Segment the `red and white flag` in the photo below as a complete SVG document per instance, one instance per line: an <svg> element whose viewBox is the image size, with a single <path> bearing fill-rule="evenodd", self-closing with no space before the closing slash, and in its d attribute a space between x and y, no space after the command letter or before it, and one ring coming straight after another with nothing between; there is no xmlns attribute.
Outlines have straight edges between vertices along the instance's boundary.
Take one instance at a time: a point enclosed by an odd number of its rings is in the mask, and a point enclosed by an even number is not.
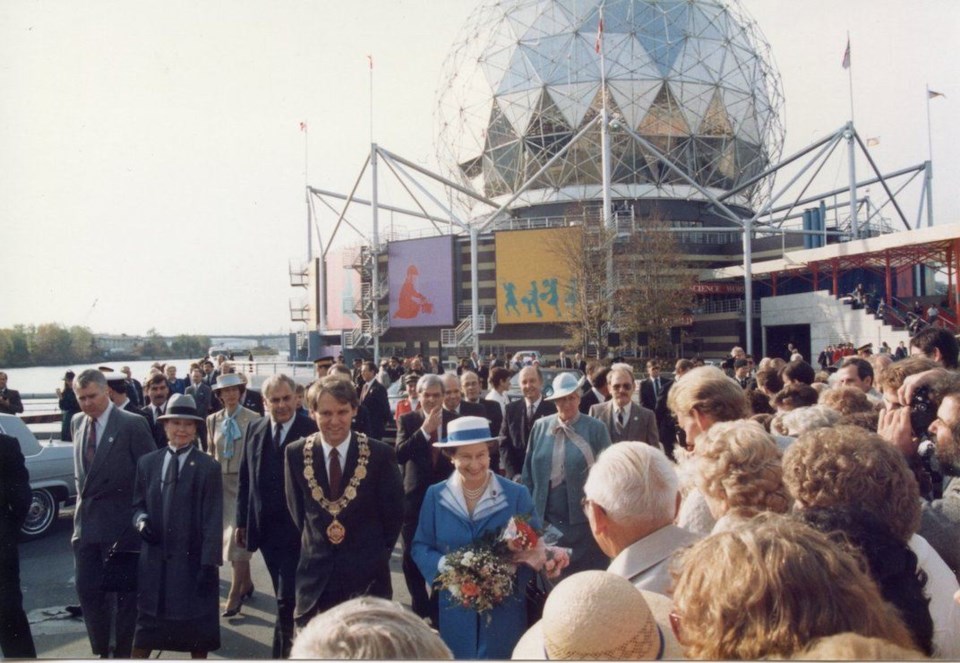
<svg viewBox="0 0 960 663"><path fill-rule="evenodd" d="M598 24L598 29L596 38L595 43L595 50L598 54L601 52L603 39L603 18L601 13Z"/></svg>
<svg viewBox="0 0 960 663"><path fill-rule="evenodd" d="M851 51L850 40L848 36L846 48L843 55L842 64L842 69L849 69L851 65Z"/></svg>
<svg viewBox="0 0 960 663"><path fill-rule="evenodd" d="M299 124L299 128L301 132L306 132L307 130L307 123L302 121Z"/></svg>

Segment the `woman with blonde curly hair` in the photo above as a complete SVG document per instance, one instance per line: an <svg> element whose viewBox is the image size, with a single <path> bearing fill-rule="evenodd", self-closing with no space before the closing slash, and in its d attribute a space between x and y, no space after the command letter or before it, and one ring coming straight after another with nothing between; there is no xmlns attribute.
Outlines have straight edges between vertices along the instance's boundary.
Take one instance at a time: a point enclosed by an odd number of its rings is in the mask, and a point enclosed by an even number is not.
<svg viewBox="0 0 960 663"><path fill-rule="evenodd" d="M783 461L784 481L800 508L817 507L859 507L873 514L889 526L892 532L917 555L919 568L929 579L925 591L930 599L930 614L934 624L934 651L939 657L960 658L960 607L953 600L953 594L960 588L955 575L927 541L917 533L921 515L920 493L916 480L901 452L881 437L854 426L837 426L816 430L800 436L786 452Z"/></svg>
<svg viewBox="0 0 960 663"><path fill-rule="evenodd" d="M909 632L857 559L812 528L778 514L761 514L747 525L706 538L680 554L674 567L674 610L670 620L687 659L750 659L791 656L818 638L845 632L882 638L904 648L915 648Z"/></svg>
<svg viewBox="0 0 960 663"><path fill-rule="evenodd" d="M790 498L782 479L781 452L772 436L765 431L760 424L752 421L739 421L714 424L700 440L696 450L697 486L704 495L713 516L718 520L712 532L723 531L731 519L762 511L785 513L790 505ZM738 509L736 516L731 512Z"/></svg>

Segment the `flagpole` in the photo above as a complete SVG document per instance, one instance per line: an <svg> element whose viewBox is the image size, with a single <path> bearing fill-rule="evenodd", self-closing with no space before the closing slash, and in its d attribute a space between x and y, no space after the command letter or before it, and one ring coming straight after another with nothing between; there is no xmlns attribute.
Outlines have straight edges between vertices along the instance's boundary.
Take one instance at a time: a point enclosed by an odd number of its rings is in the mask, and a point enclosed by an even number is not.
<svg viewBox="0 0 960 663"><path fill-rule="evenodd" d="M367 57L369 65L369 127L370 139L371 145L374 141L373 122L373 62L372 55L368 54Z"/></svg>
<svg viewBox="0 0 960 663"><path fill-rule="evenodd" d="M310 194L309 188L308 169L308 124L304 121L300 121L300 129L304 136L304 176L305 202L307 206L307 256L308 262L312 261L313 254L312 250L313 234L313 223L309 198Z"/></svg>
<svg viewBox="0 0 960 663"><path fill-rule="evenodd" d="M848 74L849 101L850 103L850 119L852 124L854 121L854 104L853 91L852 68L852 60L850 52L850 35L848 30L847 32L847 45L846 58Z"/></svg>
<svg viewBox="0 0 960 663"><path fill-rule="evenodd" d="M848 72L849 97L850 101L850 119L845 135L848 145L849 200L850 224L852 234L855 239L859 237L859 226L857 216L855 149L854 109L853 94L851 46L849 31L847 31L847 42L842 65Z"/></svg>
<svg viewBox="0 0 960 663"><path fill-rule="evenodd" d="M607 101L607 91L605 81L605 62L603 32L604 28L603 21L603 0L601 0L599 11L599 19L597 41L597 46L600 57L602 110L601 111L601 141L603 212L604 224L607 229L613 229L613 223L610 184L611 157L610 152L609 115Z"/></svg>
<svg viewBox="0 0 960 663"><path fill-rule="evenodd" d="M928 159L932 164L932 129L930 105L931 93L929 86L927 83L926 88L926 105L928 129Z"/></svg>

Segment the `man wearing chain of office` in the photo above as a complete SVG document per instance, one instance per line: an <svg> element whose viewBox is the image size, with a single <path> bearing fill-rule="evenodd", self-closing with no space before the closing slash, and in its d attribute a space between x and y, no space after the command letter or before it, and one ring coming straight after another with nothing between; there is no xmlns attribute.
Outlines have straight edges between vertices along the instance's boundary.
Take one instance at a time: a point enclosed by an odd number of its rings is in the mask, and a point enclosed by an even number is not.
<svg viewBox="0 0 960 663"><path fill-rule="evenodd" d="M313 616L356 596L368 595L392 599L392 589L389 562L402 526L403 492L401 478L394 450L385 443L351 431L351 423L359 405L357 391L350 382L327 376L312 384L306 395L306 403L320 431L288 445L285 451L285 491L289 511L301 534L301 554L296 576L295 624L301 630Z"/></svg>

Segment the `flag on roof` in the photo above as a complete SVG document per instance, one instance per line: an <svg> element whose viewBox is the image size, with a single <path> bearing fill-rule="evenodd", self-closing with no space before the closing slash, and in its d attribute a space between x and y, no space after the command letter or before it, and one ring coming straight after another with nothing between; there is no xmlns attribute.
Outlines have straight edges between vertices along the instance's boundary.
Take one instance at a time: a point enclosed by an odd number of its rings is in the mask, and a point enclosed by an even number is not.
<svg viewBox="0 0 960 663"><path fill-rule="evenodd" d="M307 126L306 122L301 121L299 124L299 130L303 132L307 131Z"/></svg>
<svg viewBox="0 0 960 663"><path fill-rule="evenodd" d="M595 44L595 52L600 53L602 48L603 32L603 18L601 14L598 24L598 29Z"/></svg>
<svg viewBox="0 0 960 663"><path fill-rule="evenodd" d="M931 90L928 88L927 90L929 100L930 99L938 97L944 97L945 99L945 95L946 94Z"/></svg>
<svg viewBox="0 0 960 663"><path fill-rule="evenodd" d="M848 38L842 61L842 67L845 69L849 69L851 64L851 49L849 36Z"/></svg>

